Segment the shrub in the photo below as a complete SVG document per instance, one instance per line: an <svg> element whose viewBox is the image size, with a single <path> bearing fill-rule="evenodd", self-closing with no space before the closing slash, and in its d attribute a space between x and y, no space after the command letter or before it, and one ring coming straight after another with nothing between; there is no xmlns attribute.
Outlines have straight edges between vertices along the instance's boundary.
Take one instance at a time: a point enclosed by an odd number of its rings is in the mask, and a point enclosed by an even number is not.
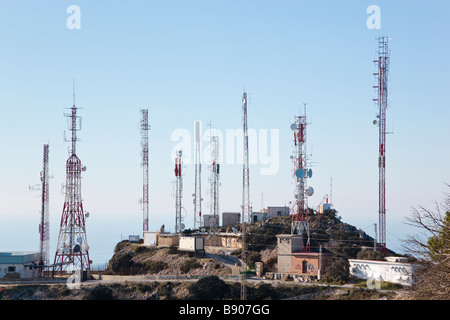
<svg viewBox="0 0 450 320"><path fill-rule="evenodd" d="M347 282L349 279L349 265L348 260L344 259L340 260L337 260L333 261L329 267L327 268L325 273L323 279L326 282L337 283L341 284Z"/></svg>
<svg viewBox="0 0 450 320"><path fill-rule="evenodd" d="M228 284L227 284L222 280L216 276L207 276L200 279L194 284L189 287L189 291L193 299L204 300L219 300L225 298L229 295L230 288Z"/></svg>
<svg viewBox="0 0 450 320"><path fill-rule="evenodd" d="M164 262L160 261L153 261L149 260L151 261L145 261L143 264L143 266L146 272L149 273L156 273L161 271L167 268L168 266L168 264Z"/></svg>
<svg viewBox="0 0 450 320"><path fill-rule="evenodd" d="M92 289L86 297L86 300L112 300L113 298L112 290L109 288L105 286L101 285L97 285Z"/></svg>
<svg viewBox="0 0 450 320"><path fill-rule="evenodd" d="M187 259L180 267L180 271L184 273L186 273L190 271L192 269L199 268L203 266L195 259Z"/></svg>

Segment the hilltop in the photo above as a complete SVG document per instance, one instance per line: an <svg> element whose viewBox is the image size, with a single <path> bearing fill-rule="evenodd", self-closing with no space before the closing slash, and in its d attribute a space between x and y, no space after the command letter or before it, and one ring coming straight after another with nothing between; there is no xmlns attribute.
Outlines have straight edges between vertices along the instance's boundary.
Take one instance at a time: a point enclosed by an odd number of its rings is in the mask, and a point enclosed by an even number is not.
<svg viewBox="0 0 450 320"><path fill-rule="evenodd" d="M166 275L228 275L233 273L233 267L241 264L240 257L242 249L226 250L214 247L207 247L206 257L193 257L183 254L178 254L175 247L170 248L150 247L138 244L133 244L125 240L118 243L115 248L114 253L108 264L105 274L128 275L143 274ZM331 209L322 214L310 213L310 241L311 251L317 252L321 246L324 252L331 252L336 260L344 260L356 258L382 259L378 252L372 250L374 239L354 226L343 222L335 210ZM276 258L277 234L291 233L291 216L283 216L249 224L246 237L248 250L247 263L252 268L255 261L263 261L266 271L276 271ZM392 251L387 249L387 255L397 255ZM229 227L218 230L224 232L229 231ZM187 230L186 235L192 234L193 230ZM236 229L240 229L241 225L236 225Z"/></svg>

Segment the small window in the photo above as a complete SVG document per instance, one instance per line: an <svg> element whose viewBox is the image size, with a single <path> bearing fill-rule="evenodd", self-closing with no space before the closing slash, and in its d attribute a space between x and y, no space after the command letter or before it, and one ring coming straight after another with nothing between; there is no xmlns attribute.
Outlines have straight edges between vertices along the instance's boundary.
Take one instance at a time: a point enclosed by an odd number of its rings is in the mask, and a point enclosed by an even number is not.
<svg viewBox="0 0 450 320"><path fill-rule="evenodd" d="M8 273L11 272L16 272L16 267L14 266L9 266L8 269Z"/></svg>

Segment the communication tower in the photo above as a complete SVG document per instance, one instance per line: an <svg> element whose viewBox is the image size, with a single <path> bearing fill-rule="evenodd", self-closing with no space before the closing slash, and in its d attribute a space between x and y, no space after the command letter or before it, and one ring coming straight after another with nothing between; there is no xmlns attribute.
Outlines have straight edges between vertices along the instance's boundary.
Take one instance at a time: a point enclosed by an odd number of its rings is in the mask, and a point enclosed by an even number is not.
<svg viewBox="0 0 450 320"><path fill-rule="evenodd" d="M219 188L220 184L219 180L220 176L219 151L219 137L212 135L211 138L211 174L210 179L211 201L211 214L212 218L210 218L210 230L212 230L214 239L213 242L216 246L216 236L218 224L217 224L219 213Z"/></svg>
<svg viewBox="0 0 450 320"><path fill-rule="evenodd" d="M308 212L308 197L313 195L314 191L313 187L307 187L307 179L312 177L312 170L307 168L306 137L306 128L307 124L306 113L306 104L304 104L304 116L295 116L295 122L290 127L293 132L294 142L294 153L291 157L294 164L294 172L293 176L295 180L294 202L291 226L291 234L296 233L302 237L306 234L306 242L303 238L303 251L310 251L310 224Z"/></svg>
<svg viewBox="0 0 450 320"><path fill-rule="evenodd" d="M203 226L202 221L202 208L201 203L203 200L201 197L201 124L198 120L195 124L195 190L193 195L194 199L193 198L194 208L194 229L200 228Z"/></svg>
<svg viewBox="0 0 450 320"><path fill-rule="evenodd" d="M175 182L175 188L176 186L175 195L176 218L175 225L175 233L180 233L184 230L184 226L182 222L182 213L181 215L182 207L182 191L183 187L182 174L182 152L183 151L179 150L175 159L175 168L174 170L176 179Z"/></svg>
<svg viewBox="0 0 450 320"><path fill-rule="evenodd" d="M49 249L49 189L49 171L48 173L49 165L49 145L45 144L43 148L43 170L41 173L42 191L41 195L42 201L41 218L41 222L39 226L40 240L40 260L39 264L46 266L50 264ZM43 270L41 269L41 275Z"/></svg>
<svg viewBox="0 0 450 320"><path fill-rule="evenodd" d="M141 144L142 152L141 150L142 161L141 165L143 169L143 196L142 200L143 220L143 233L148 231L149 215L149 155L148 132L150 129L148 122L148 109L141 109L141 123L140 127L141 137Z"/></svg>
<svg viewBox="0 0 450 320"><path fill-rule="evenodd" d="M246 241L246 224L250 222L251 216L250 198L249 189L249 161L248 134L247 111L247 105L248 101L247 94L244 90L242 101L242 105L243 116L242 120L243 124L243 178L242 201L242 225L241 229L242 235L242 253L241 258L242 262L241 273L241 294L240 296L241 300L247 300L246 281L246 273L247 269L246 260L246 250L247 246Z"/></svg>
<svg viewBox="0 0 450 320"><path fill-rule="evenodd" d="M382 254L386 255L386 190L385 171L386 163L385 159L386 153L386 111L388 104L388 77L390 62L390 52L388 44L390 38L386 37L378 37L378 59L373 61L377 67L377 72L373 74L375 76L377 83L373 87L376 91L376 98L372 99L377 104L378 110L377 119L373 121L374 125L377 125L379 129L379 154L378 158L379 178L379 250Z"/></svg>
<svg viewBox="0 0 450 320"><path fill-rule="evenodd" d="M53 268L53 274L58 271L62 274L67 268L69 264L78 270L90 272L89 247L87 241L85 219L90 215L84 212L81 194L81 173L86 170L86 166L82 166L81 162L76 153L77 131L81 130L81 119L77 114L77 108L75 102L75 89L73 95L73 106L70 108L71 112L65 115L69 120L69 129L71 132L71 149L69 153L70 156L66 162L66 183L64 187L65 193L65 198L60 225L60 227Z"/></svg>

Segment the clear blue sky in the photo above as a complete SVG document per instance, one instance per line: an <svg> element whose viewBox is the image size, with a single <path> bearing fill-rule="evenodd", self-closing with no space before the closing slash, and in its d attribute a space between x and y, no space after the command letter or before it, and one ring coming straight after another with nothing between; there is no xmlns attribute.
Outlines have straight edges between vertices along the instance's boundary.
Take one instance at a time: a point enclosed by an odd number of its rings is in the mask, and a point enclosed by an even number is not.
<svg viewBox="0 0 450 320"><path fill-rule="evenodd" d="M448 136L450 74L448 18L450 5L447 1L94 1L4 1L0 3L0 149L0 250L38 250L39 193L29 191L28 186L39 183L43 144L50 143L50 171L54 178L50 181L51 249L54 253L64 197L61 193L69 145L62 140L68 124L62 113L72 104L72 78L76 79L77 106L83 119L77 154L88 169L84 174L82 190L85 209L92 214L87 221L88 238L91 248L111 235L141 233L142 220L139 202L142 186L140 158L139 108L149 108L150 121L150 229L158 231L162 224L173 230L175 215L172 194L173 167L171 153L176 143L170 136L177 129L193 130L194 121L201 120L205 131L209 121L221 132L241 128L241 98L244 86L251 97L248 125L254 129L279 130L279 171L274 175L260 175L260 164L251 165L251 201L255 210L260 210L262 192L264 206L284 205L293 199L290 124L304 102L308 103L308 143L314 174L309 183L316 190L309 202L315 208L329 191L333 178L333 203L344 221L362 228L378 222L378 130L372 123L378 110L372 102L377 36L391 36L390 100L387 116L388 129L395 133L387 136L387 246L401 252L399 242L411 231L402 222L413 206L422 205L430 207L442 198L446 182L450 182ZM237 164L223 164L220 211L240 211L242 166ZM193 165L186 165L184 205L188 213L185 225L192 226ZM381 30L371 30L366 27L367 7L374 4L381 8ZM68 30L66 8L73 4L80 6L81 30ZM207 175L203 169L204 208L208 208ZM373 227L364 230L373 237Z"/></svg>

